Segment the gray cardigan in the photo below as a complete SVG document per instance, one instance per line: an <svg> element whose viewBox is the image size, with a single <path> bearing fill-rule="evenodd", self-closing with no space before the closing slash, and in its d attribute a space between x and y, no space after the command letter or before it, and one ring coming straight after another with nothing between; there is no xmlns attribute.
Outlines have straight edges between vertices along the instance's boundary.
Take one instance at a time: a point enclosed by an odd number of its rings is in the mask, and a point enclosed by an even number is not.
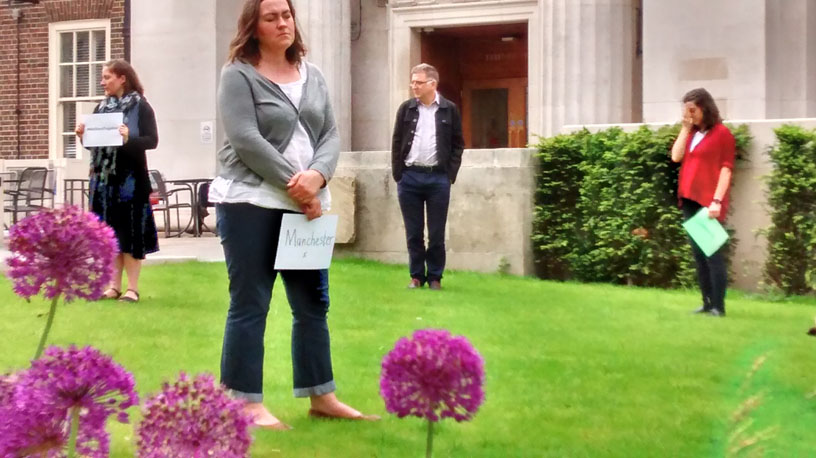
<svg viewBox="0 0 816 458"><path fill-rule="evenodd" d="M288 145L299 121L303 123L314 150L314 156L308 167L321 173L327 182L333 176L339 156L340 144L326 83L322 74L316 66L307 63L307 77L299 107L295 107L279 86L263 76L250 64L237 61L222 68L218 97L218 103L227 139L217 154L219 176L257 186L263 181L285 190L289 179L298 171L282 154Z"/></svg>

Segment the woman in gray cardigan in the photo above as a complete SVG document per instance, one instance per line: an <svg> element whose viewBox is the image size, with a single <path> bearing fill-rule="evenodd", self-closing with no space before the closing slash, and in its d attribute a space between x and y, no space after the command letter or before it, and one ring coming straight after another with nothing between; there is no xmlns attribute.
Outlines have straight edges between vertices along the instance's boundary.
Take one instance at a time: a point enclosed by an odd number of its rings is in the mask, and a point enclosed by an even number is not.
<svg viewBox="0 0 816 458"><path fill-rule="evenodd" d="M336 167L340 145L325 80L317 67L301 60L306 51L295 23L295 12L290 0L247 0L239 19L237 34L231 43L229 62L222 71L218 101L227 138L225 145L218 153L218 173L210 187L209 200L216 203L217 225L225 255L229 278L230 304L225 330L221 364L221 382L239 397L244 398L256 425L271 429L289 429L262 405L262 391L265 324L277 271L273 268L283 213L303 212L310 220L319 217L330 205L330 196L326 185ZM329 302L327 270L280 271L293 315L292 344L294 395L311 399L310 416L351 419L373 420L379 417L365 415L341 402L335 397L327 319Z"/></svg>

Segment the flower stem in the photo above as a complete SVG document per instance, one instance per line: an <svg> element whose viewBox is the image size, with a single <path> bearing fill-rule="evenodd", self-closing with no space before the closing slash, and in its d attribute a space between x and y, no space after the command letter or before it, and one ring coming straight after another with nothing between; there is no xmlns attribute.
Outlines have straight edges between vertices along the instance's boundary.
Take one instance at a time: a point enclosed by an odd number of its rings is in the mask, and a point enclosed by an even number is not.
<svg viewBox="0 0 816 458"><path fill-rule="evenodd" d="M52 325L56 310L57 304L60 296L59 294L54 297L52 301L47 319L46 325L37 348L34 358L36 360L42 355L46 341Z"/></svg>
<svg viewBox="0 0 816 458"><path fill-rule="evenodd" d="M76 444L78 435L79 423L79 407L77 406L70 409L71 415L71 426L69 439L68 446L68 458L74 458L76 455Z"/></svg>
<svg viewBox="0 0 816 458"><path fill-rule="evenodd" d="M433 426L434 422L428 420L428 429L426 445L426 458L432 458L433 436Z"/></svg>

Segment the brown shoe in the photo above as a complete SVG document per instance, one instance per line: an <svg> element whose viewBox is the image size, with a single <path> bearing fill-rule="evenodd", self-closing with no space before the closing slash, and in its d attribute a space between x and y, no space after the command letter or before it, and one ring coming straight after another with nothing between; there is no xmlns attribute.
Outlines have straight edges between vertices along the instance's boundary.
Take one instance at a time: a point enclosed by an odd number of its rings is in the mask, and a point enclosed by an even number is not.
<svg viewBox="0 0 816 458"><path fill-rule="evenodd" d="M313 408L309 410L308 415L313 418L324 419L340 419L344 420L367 421L378 421L382 418L378 415L368 414L370 415L362 414L351 417L347 417L329 414Z"/></svg>
<svg viewBox="0 0 816 458"><path fill-rule="evenodd" d="M411 281L407 287L409 289L417 289L422 287L422 282L418 279L414 278L413 277Z"/></svg>
<svg viewBox="0 0 816 458"><path fill-rule="evenodd" d="M432 290L441 290L441 282L438 280L433 280L429 282L429 288Z"/></svg>

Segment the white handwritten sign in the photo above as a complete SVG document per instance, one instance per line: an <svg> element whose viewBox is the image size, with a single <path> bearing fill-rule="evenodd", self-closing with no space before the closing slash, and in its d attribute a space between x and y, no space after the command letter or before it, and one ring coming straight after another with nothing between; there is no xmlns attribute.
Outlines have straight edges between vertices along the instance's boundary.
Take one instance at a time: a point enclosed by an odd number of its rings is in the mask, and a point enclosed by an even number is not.
<svg viewBox="0 0 816 458"><path fill-rule="evenodd" d="M303 214L283 214L275 264L275 270L305 270L326 269L330 266L336 235L338 215L325 215L310 221Z"/></svg>
<svg viewBox="0 0 816 458"><path fill-rule="evenodd" d="M83 147L120 146L124 143L122 136L119 132L119 128L123 123L123 113L118 112L116 113L100 113L87 115L83 117L83 121L85 128L82 140Z"/></svg>

